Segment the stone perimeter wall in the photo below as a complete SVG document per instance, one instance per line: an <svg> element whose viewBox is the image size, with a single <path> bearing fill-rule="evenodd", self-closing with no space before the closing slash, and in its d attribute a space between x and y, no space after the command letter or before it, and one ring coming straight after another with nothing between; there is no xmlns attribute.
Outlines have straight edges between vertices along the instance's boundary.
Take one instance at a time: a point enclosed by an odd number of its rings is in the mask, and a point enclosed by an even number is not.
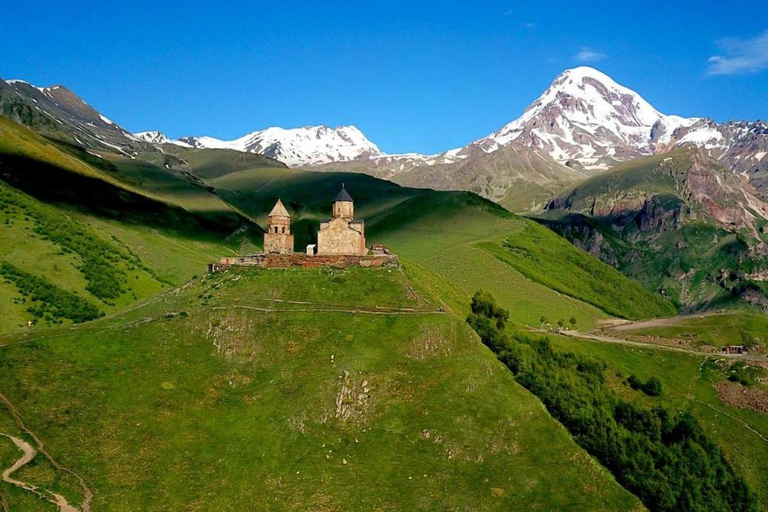
<svg viewBox="0 0 768 512"><path fill-rule="evenodd" d="M270 268L280 269L278 268L302 267L306 268L329 267L341 268L354 267L396 267L400 265L397 255L369 255L365 256L333 255L280 254L257 254L259 255L226 258L222 258L220 262L209 264L209 271L213 272L227 270L233 267L243 268L247 267Z"/></svg>

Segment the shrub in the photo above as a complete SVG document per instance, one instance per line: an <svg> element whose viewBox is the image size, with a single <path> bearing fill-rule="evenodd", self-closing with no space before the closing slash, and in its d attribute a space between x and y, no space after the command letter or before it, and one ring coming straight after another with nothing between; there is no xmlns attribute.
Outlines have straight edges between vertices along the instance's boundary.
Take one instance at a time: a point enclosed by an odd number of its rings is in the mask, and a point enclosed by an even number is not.
<svg viewBox="0 0 768 512"><path fill-rule="evenodd" d="M1 262L0 267L0 274L7 280L15 284L22 294L31 296L31 305L26 309L33 317L33 322L37 323L37 319L44 319L49 323L59 323L60 318L66 318L76 323L92 320L104 316L103 312L86 300L70 292L61 289L45 280L25 272L6 262Z"/></svg>
<svg viewBox="0 0 768 512"><path fill-rule="evenodd" d="M604 373L608 365L601 361L554 349L546 336L534 336L516 333L510 336L505 330L506 320L500 321L494 310L495 301L488 295L479 292L474 296L468 321L484 342L513 373L520 384L539 397L552 415L570 431L576 441L612 472L619 483L638 496L649 509L666 512L713 511L758 511L757 498L726 460L722 452L704 432L694 417L688 413L657 406L650 408L621 399L606 384ZM645 382L633 375L626 380L631 386L653 396L661 395L661 381L652 377Z"/></svg>

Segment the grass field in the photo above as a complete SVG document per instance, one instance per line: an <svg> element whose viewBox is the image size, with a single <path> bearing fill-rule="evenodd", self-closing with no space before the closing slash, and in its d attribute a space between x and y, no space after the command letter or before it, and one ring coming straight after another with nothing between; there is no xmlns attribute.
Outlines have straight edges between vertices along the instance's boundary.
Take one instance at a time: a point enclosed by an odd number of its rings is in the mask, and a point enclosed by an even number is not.
<svg viewBox="0 0 768 512"><path fill-rule="evenodd" d="M754 314L743 312L730 312L726 313L683 317L671 320L663 325L646 325L642 323L621 327L619 333L626 336L641 337L649 336L672 340L679 340L696 348L704 345L718 349L726 345L744 345L751 349L765 350L768 344L768 315Z"/></svg>
<svg viewBox="0 0 768 512"><path fill-rule="evenodd" d="M464 323L471 295L480 287L494 294L518 327L574 318L581 331L612 315L640 319L675 313L672 305L540 226L475 195L405 188L364 175L308 172L270 166L270 162L229 153L178 152L200 176L164 169L160 154L129 163L104 154L105 163L32 137L33 146L64 160L31 160L26 153L0 154L0 161L25 192L0 184L15 199L0 205L1 260L97 304L108 316L89 323L16 328L30 317L16 285L0 280L0 392L11 400L30 429L42 437L56 462L81 473L94 493L93 510L323 510L518 509L641 510L641 504L580 448L534 397L516 383ZM280 196L292 213L297 249L314 239L319 219L330 215L330 201L343 182L356 200L356 213L366 221L367 243L383 242L400 255L405 270L281 270L205 275L206 264L228 254L253 252L260 245L259 223ZM708 406L723 410L711 386L725 374L694 356L561 339L582 352L603 355L617 371L662 378L665 403L691 409L754 487L767 476L762 445L738 443L744 426ZM79 503L84 491L72 475L39 457L16 475ZM93 285L83 267L97 249L126 256L112 262L126 291L115 297ZM718 324L685 325L704 341L748 335L761 339L762 317L743 315ZM40 510L40 499L0 482L0 510ZM4 408L0 404L0 431L32 442ZM20 452L8 438L0 437L0 468L9 468ZM762 416L728 409L729 414L765 432ZM59 216L65 226L35 234L36 226ZM705 404L685 399L683 389ZM88 241L80 250L72 240Z"/></svg>
<svg viewBox="0 0 768 512"><path fill-rule="evenodd" d="M61 210L35 200L0 181L0 236L3 246L0 259L23 271L45 280L52 286L76 294L107 314L122 309L137 300L156 294L166 286L129 250L117 240L102 236L90 226L65 214ZM24 295L18 287L5 279L0 286L0 300L10 308L0 318L0 332L27 326L27 321L36 321L35 315L29 313L28 308L45 302ZM47 326L52 324L50 317L41 318Z"/></svg>
<svg viewBox="0 0 768 512"><path fill-rule="evenodd" d="M389 214L374 221L369 230L369 240L382 240L404 258L443 278L462 291L463 300L459 301L465 309L470 296L479 288L490 291L511 314L514 321L539 328L541 316L545 316L553 323L560 319L568 320L573 315L581 327L589 328L595 319L609 316L604 310L630 317L649 317L661 314L675 314L672 306L593 257L586 255L550 231L529 220L510 214L492 203L466 193L432 193L404 202ZM501 253L503 240L528 247L528 258L512 259L514 255ZM596 283L592 275L601 275L601 283Z"/></svg>
<svg viewBox="0 0 768 512"><path fill-rule="evenodd" d="M257 271L196 279L177 293L167 293L126 314L73 329L60 328L32 342L0 347L0 389L22 412L28 428L42 436L59 463L79 469L94 493L94 510L227 510L470 509L477 510L520 509L640 510L640 504L579 448L532 396L523 390L471 333L461 318L435 312L435 298L397 270L342 270ZM32 468L22 476L79 504L83 493L64 475ZM39 500L2 482L0 491L13 511L40 510ZM370 314L345 312L374 306L415 310L408 313ZM0 438L0 463L13 459L12 445ZM19 433L0 413L0 427ZM20 340L5 337L0 344Z"/></svg>

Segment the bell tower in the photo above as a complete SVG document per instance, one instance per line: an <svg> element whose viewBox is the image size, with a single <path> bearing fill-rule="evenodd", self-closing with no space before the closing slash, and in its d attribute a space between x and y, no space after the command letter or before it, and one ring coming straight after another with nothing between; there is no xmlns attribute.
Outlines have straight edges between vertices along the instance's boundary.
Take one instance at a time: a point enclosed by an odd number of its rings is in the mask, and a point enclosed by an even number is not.
<svg viewBox="0 0 768 512"><path fill-rule="evenodd" d="M279 198L269 215L268 231L264 234L264 252L274 254L293 254L294 238L290 231L290 214L284 206Z"/></svg>
<svg viewBox="0 0 768 512"><path fill-rule="evenodd" d="M354 202L352 198L346 190L344 184L342 184L342 188L334 199L332 207L332 218L341 218L349 222L351 222L354 218Z"/></svg>

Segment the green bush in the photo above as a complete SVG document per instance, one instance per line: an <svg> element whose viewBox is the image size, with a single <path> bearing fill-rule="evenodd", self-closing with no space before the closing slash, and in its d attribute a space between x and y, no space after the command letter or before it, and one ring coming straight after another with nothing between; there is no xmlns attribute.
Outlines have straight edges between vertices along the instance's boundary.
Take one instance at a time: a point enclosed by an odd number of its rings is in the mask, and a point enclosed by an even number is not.
<svg viewBox="0 0 768 512"><path fill-rule="evenodd" d="M472 301L472 310L467 320L484 342L513 373L517 381L541 399L551 414L569 430L576 441L611 471L619 483L638 496L651 511L675 512L704 511L758 511L757 497L728 463L720 449L709 439L693 416L686 412L675 411L661 406L650 408L621 398L605 383L606 364L599 360L553 349L547 337L505 333L505 321L499 322L500 314L494 307L492 297L478 293ZM627 381L648 394L661 394L661 383L654 377L645 382L632 375Z"/></svg>
<svg viewBox="0 0 768 512"><path fill-rule="evenodd" d="M25 272L6 262L1 262L0 267L0 273L8 282L12 282L20 291L22 295L30 297L31 305L26 309L33 316L35 324L40 319L44 319L49 323L61 323L60 319L65 318L77 323L88 321L104 316L103 312L86 300L70 292L61 289L45 280Z"/></svg>
<svg viewBox="0 0 768 512"><path fill-rule="evenodd" d="M658 378L654 377L649 378L648 381L644 382L634 374L627 379L627 382L633 389L641 391L647 395L652 397L661 396L662 392L662 386L661 382Z"/></svg>

